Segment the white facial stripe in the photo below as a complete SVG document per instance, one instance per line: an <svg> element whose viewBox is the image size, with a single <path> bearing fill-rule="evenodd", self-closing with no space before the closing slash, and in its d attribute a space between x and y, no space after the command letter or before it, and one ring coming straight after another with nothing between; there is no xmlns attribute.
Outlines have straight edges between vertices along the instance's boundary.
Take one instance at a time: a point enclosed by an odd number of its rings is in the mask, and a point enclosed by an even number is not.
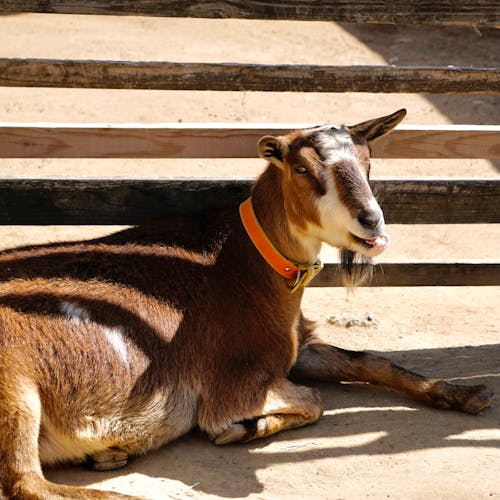
<svg viewBox="0 0 500 500"><path fill-rule="evenodd" d="M347 132L339 131L335 132L324 132L317 134L316 143L320 154L326 165L333 165L340 162L356 162L351 136Z"/></svg>
<svg viewBox="0 0 500 500"><path fill-rule="evenodd" d="M325 132L318 135L317 143L321 154L327 165L343 164L347 168L352 168L352 173L355 177L355 182L359 182L363 184L366 189L365 192L368 197L366 201L374 212L380 212L380 208L373 195L367 176L361 171L359 171L357 165L358 159L355 154L355 149L350 135L345 130L341 130L331 133Z"/></svg>
<svg viewBox="0 0 500 500"><path fill-rule="evenodd" d="M348 211L341 202L335 188L335 183L330 172L327 169L326 187L327 185L327 194L317 199L316 202L320 218L320 226L317 230L316 236L324 242L332 246L339 247L347 244L344 238L345 232L345 228L351 224L351 217Z"/></svg>

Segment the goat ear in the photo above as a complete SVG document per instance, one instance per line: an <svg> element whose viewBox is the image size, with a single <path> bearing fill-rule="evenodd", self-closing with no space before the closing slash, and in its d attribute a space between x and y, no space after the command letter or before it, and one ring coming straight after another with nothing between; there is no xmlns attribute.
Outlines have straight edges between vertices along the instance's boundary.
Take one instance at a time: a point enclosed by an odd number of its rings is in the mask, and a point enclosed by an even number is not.
<svg viewBox="0 0 500 500"><path fill-rule="evenodd" d="M264 136L259 140L258 145L258 150L260 158L265 160L279 165L283 164L286 155L288 151L288 146L286 142L282 138L278 137L268 136Z"/></svg>
<svg viewBox="0 0 500 500"><path fill-rule="evenodd" d="M406 109L401 109L392 114L382 117L357 124L358 125L349 126L348 129L353 136L361 136L368 142L372 141L389 132L406 116Z"/></svg>

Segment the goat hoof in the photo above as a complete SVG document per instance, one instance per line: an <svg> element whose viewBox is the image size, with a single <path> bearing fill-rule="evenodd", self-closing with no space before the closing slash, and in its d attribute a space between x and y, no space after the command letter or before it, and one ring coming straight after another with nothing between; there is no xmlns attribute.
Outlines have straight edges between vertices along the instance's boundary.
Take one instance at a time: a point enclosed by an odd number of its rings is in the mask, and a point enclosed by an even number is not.
<svg viewBox="0 0 500 500"><path fill-rule="evenodd" d="M97 471L105 471L118 469L126 465L128 460L128 454L124 451L117 448L107 448L109 449L102 450L89 455L87 464L90 468Z"/></svg>
<svg viewBox="0 0 500 500"><path fill-rule="evenodd" d="M234 423L228 428L215 438L214 443L217 445L224 445L236 442L239 442L243 440L247 434L247 429L243 424L239 423Z"/></svg>
<svg viewBox="0 0 500 500"><path fill-rule="evenodd" d="M479 413L490 405L493 398L493 392L489 391L484 385L477 385L469 388L469 396L464 402L462 409L465 413L472 414L474 415Z"/></svg>

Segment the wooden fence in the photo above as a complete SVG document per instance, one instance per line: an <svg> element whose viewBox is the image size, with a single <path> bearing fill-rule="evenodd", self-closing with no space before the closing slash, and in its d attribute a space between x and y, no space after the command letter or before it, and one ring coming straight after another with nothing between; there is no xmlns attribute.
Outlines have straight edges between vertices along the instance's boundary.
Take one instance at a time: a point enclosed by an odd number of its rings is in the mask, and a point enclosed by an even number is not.
<svg viewBox="0 0 500 500"><path fill-rule="evenodd" d="M272 65L22 59L2 58L0 62L0 86L14 86L190 90L332 92L500 93L500 68L352 66ZM0 224L139 224L148 219L189 212L193 213L238 203L248 194L251 179L136 180L126 179L79 180L71 179L0 179ZM281 133L301 125L295 124L273 125L164 124L160 125L46 124L0 123L0 158L219 158L254 158L257 139L263 135ZM28 1L0 0L0 13L28 12L199 17L230 17L260 19L287 19L390 23L410 22L441 25L500 26L498 1L385 1L254 2L120 1L106 0ZM381 179L373 182L375 193L382 196L382 206L388 223L417 224L500 223L500 183L498 179L442 179ZM401 126L374 145L373 156L388 158L468 158L500 159L500 126L443 126ZM458 261L450 259L444 262L384 263L371 284L378 286L462 285L500 285L500 262ZM318 286L336 286L340 284L334 264L329 264L312 284Z"/></svg>

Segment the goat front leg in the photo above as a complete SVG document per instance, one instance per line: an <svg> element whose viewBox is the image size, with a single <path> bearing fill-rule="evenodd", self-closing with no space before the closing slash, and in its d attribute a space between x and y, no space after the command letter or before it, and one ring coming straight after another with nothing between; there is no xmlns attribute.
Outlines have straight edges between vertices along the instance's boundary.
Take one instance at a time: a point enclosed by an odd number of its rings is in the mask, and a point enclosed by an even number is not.
<svg viewBox="0 0 500 500"><path fill-rule="evenodd" d="M293 368L291 374L292 379L308 379L326 381L339 381L364 382L384 386L404 392L415 399L437 408L458 410L470 414L477 414L485 408L490 405L493 394L483 385L468 386L452 384L440 379L430 379L405 369L382 357L366 352L350 351L338 348L328 344L311 342L303 347Z"/></svg>
<svg viewBox="0 0 500 500"><path fill-rule="evenodd" d="M281 431L300 427L318 421L323 411L323 405L319 391L308 387L297 385L286 379L282 379L278 382L268 391L264 405L256 411L255 415L250 415L246 418L233 423L219 434L212 436L216 445L223 445L238 442L246 442L273 435Z"/></svg>

